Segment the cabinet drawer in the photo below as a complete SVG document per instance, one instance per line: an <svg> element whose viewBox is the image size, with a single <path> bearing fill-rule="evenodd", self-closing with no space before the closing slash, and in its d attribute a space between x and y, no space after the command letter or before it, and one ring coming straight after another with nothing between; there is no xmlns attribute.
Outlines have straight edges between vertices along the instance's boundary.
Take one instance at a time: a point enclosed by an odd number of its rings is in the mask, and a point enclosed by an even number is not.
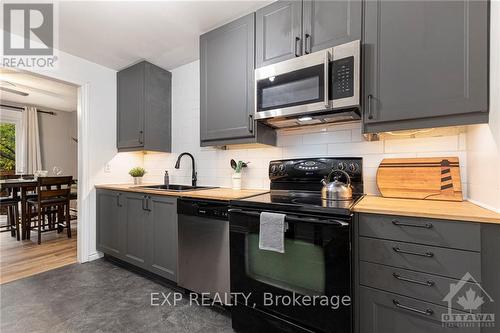
<svg viewBox="0 0 500 333"><path fill-rule="evenodd" d="M475 251L480 251L480 225L477 223L461 222L421 218L399 216L368 214L359 214L359 235L364 236L387 239L453 248Z"/></svg>
<svg viewBox="0 0 500 333"><path fill-rule="evenodd" d="M444 327L441 319L442 315L448 312L448 308L416 300L391 293L379 291L365 287L360 287L360 316L359 321L360 329L360 333L373 333L377 332L384 333L441 333L445 332L462 333L480 333L480 327L452 327L448 328ZM459 313L461 311L453 311Z"/></svg>
<svg viewBox="0 0 500 333"><path fill-rule="evenodd" d="M450 291L450 285L458 283L458 280L439 276L376 264L365 262L360 262L360 284L371 287L422 300L440 305L445 307L449 304L443 300ZM462 288L463 292L467 291L471 288L479 297L482 293L481 287L474 283L466 282ZM464 311L459 304L454 301L453 308Z"/></svg>
<svg viewBox="0 0 500 333"><path fill-rule="evenodd" d="M479 252L474 252L442 248L426 245L422 245L370 238L360 237L359 250L360 260L413 270L428 273L440 275L452 278L461 278L468 272L474 276L477 281L481 281L481 260Z"/></svg>

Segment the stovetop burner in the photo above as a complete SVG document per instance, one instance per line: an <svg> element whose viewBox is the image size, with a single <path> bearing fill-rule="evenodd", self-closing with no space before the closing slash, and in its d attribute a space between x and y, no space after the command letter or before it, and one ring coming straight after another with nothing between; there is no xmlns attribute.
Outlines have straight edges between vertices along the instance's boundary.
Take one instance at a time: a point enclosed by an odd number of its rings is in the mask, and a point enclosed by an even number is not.
<svg viewBox="0 0 500 333"><path fill-rule="evenodd" d="M269 167L269 177L271 181L271 192L239 200L231 201L231 205L249 207L274 211L331 214L348 216L352 214L353 205L363 196L362 158L309 158L307 159L299 159L271 161ZM354 195L352 200L341 200L335 201L321 199L321 180L328 175L331 171L336 169L345 170L350 177Z"/></svg>

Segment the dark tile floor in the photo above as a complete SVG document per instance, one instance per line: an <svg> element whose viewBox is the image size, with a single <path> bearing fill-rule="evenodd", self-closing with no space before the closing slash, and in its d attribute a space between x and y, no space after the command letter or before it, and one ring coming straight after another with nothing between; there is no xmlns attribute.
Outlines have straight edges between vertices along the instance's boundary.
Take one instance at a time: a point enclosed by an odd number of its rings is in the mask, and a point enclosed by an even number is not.
<svg viewBox="0 0 500 333"><path fill-rule="evenodd" d="M225 332L232 332L229 314L225 310L215 307L190 306L188 300L183 300L176 305L151 306L151 292L168 293L174 290L117 266L103 259L85 264L74 264L26 278L8 283L0 286L0 329L1 333L18 332Z"/></svg>

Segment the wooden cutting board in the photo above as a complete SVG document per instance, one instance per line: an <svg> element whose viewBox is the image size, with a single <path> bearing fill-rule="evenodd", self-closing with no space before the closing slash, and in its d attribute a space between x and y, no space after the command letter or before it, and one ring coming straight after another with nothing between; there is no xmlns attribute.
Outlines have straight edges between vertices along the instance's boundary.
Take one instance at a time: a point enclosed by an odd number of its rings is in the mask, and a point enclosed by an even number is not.
<svg viewBox="0 0 500 333"><path fill-rule="evenodd" d="M459 161L457 157L437 157L435 158L402 158L386 159L382 160L377 172L377 185L383 197L420 199L454 201L463 201L462 194Z"/></svg>

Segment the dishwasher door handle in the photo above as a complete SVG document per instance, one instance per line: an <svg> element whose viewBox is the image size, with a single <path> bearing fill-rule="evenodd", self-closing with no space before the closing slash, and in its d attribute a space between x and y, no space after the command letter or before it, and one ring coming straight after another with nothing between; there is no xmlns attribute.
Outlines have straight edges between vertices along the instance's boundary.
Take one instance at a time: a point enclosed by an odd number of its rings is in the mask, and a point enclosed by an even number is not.
<svg viewBox="0 0 500 333"><path fill-rule="evenodd" d="M336 224L342 227L349 226L349 223L344 221L332 219L324 219L312 217L297 217L293 216L285 215L285 222L298 222L303 223L308 222L317 223L332 224ZM228 213L236 213L254 217L260 217L261 212L251 211L244 210L231 208Z"/></svg>

